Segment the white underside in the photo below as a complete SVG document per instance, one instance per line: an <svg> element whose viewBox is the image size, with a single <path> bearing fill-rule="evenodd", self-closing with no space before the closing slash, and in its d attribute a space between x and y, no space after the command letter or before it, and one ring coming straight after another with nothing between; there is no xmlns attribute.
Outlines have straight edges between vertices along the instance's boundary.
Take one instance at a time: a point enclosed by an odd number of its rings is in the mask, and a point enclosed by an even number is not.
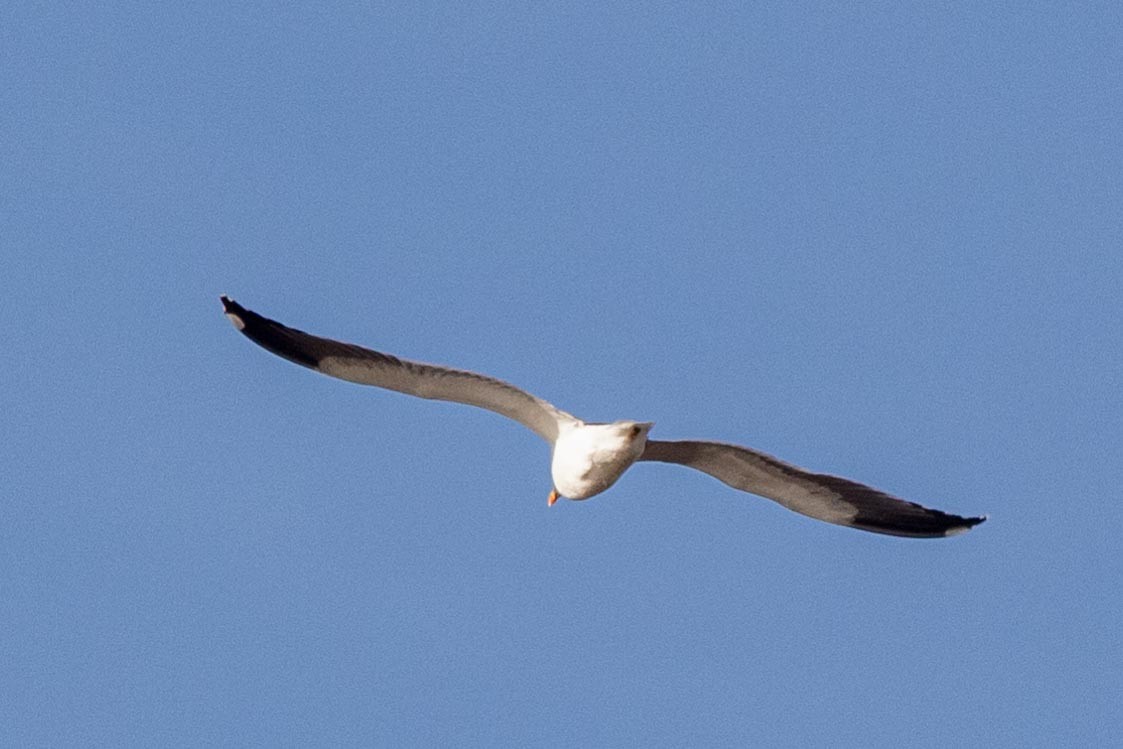
<svg viewBox="0 0 1123 749"><path fill-rule="evenodd" d="M554 486L560 495L568 499L581 500L597 495L612 486L620 477L642 454L650 424L627 421L608 424L586 424L582 422L562 427L554 447L551 469Z"/></svg>

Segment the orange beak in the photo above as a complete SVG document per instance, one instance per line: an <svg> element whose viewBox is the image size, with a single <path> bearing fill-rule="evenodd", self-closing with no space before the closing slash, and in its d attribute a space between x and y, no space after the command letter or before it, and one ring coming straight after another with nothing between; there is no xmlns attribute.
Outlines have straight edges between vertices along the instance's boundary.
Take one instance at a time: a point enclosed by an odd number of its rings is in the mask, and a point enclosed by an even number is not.
<svg viewBox="0 0 1123 749"><path fill-rule="evenodd" d="M548 506L552 507L559 498L559 495L556 488L551 490L550 494L548 496Z"/></svg>

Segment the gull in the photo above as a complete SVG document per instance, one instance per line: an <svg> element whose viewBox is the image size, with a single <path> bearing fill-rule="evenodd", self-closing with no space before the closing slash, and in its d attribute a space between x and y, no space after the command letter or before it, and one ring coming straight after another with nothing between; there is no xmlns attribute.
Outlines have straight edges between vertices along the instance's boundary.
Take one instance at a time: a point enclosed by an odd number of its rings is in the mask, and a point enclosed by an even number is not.
<svg viewBox="0 0 1123 749"><path fill-rule="evenodd" d="M553 484L547 503L552 507L559 497L582 501L608 490L636 462L659 462L683 465L713 476L731 487L772 500L793 511L818 520L875 533L918 538L950 536L964 532L984 521L986 517L961 517L908 502L868 486L833 475L812 472L747 447L712 441L662 441L647 438L654 423L626 420L604 423L586 422L511 384L479 373L412 361L349 343L311 335L252 312L226 296L220 296L225 313L236 329L261 347L295 363L339 379L379 387L422 398L455 402L487 409L519 422L545 440L552 448L551 472Z"/></svg>

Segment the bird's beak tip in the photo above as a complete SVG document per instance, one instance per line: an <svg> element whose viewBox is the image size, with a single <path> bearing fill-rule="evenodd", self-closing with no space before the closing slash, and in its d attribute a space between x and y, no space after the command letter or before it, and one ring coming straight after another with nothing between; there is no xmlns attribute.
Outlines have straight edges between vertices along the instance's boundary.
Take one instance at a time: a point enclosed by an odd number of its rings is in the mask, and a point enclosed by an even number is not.
<svg viewBox="0 0 1123 749"><path fill-rule="evenodd" d="M548 507L551 507L555 504L559 497L559 495L556 489L552 489L548 497Z"/></svg>

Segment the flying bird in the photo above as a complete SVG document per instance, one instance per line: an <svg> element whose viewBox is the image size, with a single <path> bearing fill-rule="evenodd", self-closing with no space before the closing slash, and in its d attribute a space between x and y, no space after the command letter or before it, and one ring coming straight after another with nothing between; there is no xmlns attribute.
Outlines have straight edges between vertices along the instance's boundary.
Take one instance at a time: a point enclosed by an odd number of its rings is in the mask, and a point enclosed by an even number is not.
<svg viewBox="0 0 1123 749"><path fill-rule="evenodd" d="M423 398L463 403L496 412L528 427L552 447L551 471L553 484L547 503L552 506L560 496L571 500L585 500L608 490L635 462L652 461L682 465L707 473L735 489L765 497L801 514L830 523L878 533L909 537L942 537L961 533L984 521L986 517L962 517L921 506L845 478L812 472L743 446L710 441L662 441L647 438L653 423L627 420L604 423L586 422L506 382L477 373L412 361L352 344L307 334L253 312L225 296L221 297L226 315L239 331L269 352L327 375L360 384L376 386Z"/></svg>

